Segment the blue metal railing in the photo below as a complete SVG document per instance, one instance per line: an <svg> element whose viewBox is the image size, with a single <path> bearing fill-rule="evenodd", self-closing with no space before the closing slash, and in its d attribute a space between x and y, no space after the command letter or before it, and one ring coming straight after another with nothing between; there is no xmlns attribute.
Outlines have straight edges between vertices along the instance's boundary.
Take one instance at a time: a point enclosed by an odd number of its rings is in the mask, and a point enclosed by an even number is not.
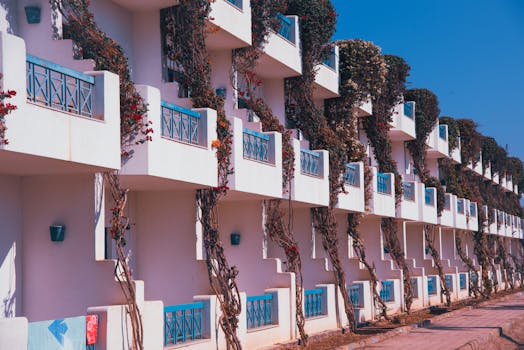
<svg viewBox="0 0 524 350"><path fill-rule="evenodd" d="M93 77L59 65L54 63L31 55L27 55L26 60L27 101L45 105L52 108L82 116L93 118L93 90L95 82Z"/></svg>
<svg viewBox="0 0 524 350"><path fill-rule="evenodd" d="M394 300L394 285L393 281L382 281L381 284L380 296L383 301L386 302L393 302Z"/></svg>
<svg viewBox="0 0 524 350"><path fill-rule="evenodd" d="M247 328L249 329L261 327L273 324L272 313L272 301L273 297L272 294L263 294L265 295L252 296L248 296L247 299L246 316L247 314Z"/></svg>
<svg viewBox="0 0 524 350"><path fill-rule="evenodd" d="M178 344L197 339L202 339L202 319L204 304L201 302L196 302L194 303L184 304L164 307L164 345Z"/></svg>
<svg viewBox="0 0 524 350"><path fill-rule="evenodd" d="M358 164L346 164L346 167L344 175L344 179L345 183L352 186L359 187L360 185L360 168Z"/></svg>
<svg viewBox="0 0 524 350"><path fill-rule="evenodd" d="M434 206L434 190L432 189L426 188L425 191L425 204L429 206Z"/></svg>
<svg viewBox="0 0 524 350"><path fill-rule="evenodd" d="M228 2L240 9L244 8L243 7L243 1L241 0L225 0Z"/></svg>
<svg viewBox="0 0 524 350"><path fill-rule="evenodd" d="M453 276L451 275L445 275L445 284L447 288L451 291L453 291Z"/></svg>
<svg viewBox="0 0 524 350"><path fill-rule="evenodd" d="M323 300L323 289L319 288L320 289L304 290L304 299L305 317L308 318L319 316L324 314L322 306Z"/></svg>
<svg viewBox="0 0 524 350"><path fill-rule="evenodd" d="M96 345L94 344L86 344L86 350L96 350Z"/></svg>
<svg viewBox="0 0 524 350"><path fill-rule="evenodd" d="M161 104L161 128L162 136L175 140L196 145L200 144L199 135L200 116L197 112L172 104L162 101Z"/></svg>
<svg viewBox="0 0 524 350"><path fill-rule="evenodd" d="M461 214L464 214L464 199L458 199L457 202L457 212Z"/></svg>
<svg viewBox="0 0 524 350"><path fill-rule="evenodd" d="M439 125L439 137L444 140L447 140L447 131L446 133L447 128L446 125Z"/></svg>
<svg viewBox="0 0 524 350"><path fill-rule="evenodd" d="M336 52L335 47L332 47L330 51L329 57L324 60L323 63L326 66L334 70L336 70Z"/></svg>
<svg viewBox="0 0 524 350"><path fill-rule="evenodd" d="M411 182L402 182L403 196L404 199L414 201L415 199L415 183Z"/></svg>
<svg viewBox="0 0 524 350"><path fill-rule="evenodd" d="M278 13L276 17L277 17L278 21L279 21L280 27L278 31L278 34L284 38L294 43L294 41L291 34L292 34L292 20L288 18L284 15L280 13Z"/></svg>
<svg viewBox="0 0 524 350"><path fill-rule="evenodd" d="M475 217L477 216L476 207L475 203L470 203L470 216Z"/></svg>
<svg viewBox="0 0 524 350"><path fill-rule="evenodd" d="M467 274L462 273L460 274L459 275L459 287L462 291L463 290L467 289Z"/></svg>
<svg viewBox="0 0 524 350"><path fill-rule="evenodd" d="M391 194L390 177L390 175L388 174L381 173L377 173L377 190L379 193L390 194Z"/></svg>
<svg viewBox="0 0 524 350"><path fill-rule="evenodd" d="M300 149L300 155L301 173L308 175L316 176L320 176L320 155L318 152L312 151L305 149Z"/></svg>
<svg viewBox="0 0 524 350"><path fill-rule="evenodd" d="M363 285L361 284L354 284L349 287L350 300L355 308L362 308L363 306L363 301L361 296L363 293Z"/></svg>
<svg viewBox="0 0 524 350"><path fill-rule="evenodd" d="M248 129L244 128L243 131L243 154L244 158L259 161L268 163L270 162L269 155L270 139L268 135Z"/></svg>
<svg viewBox="0 0 524 350"><path fill-rule="evenodd" d="M414 119L415 117L415 102L413 102L409 101L411 102L405 102L404 105L404 115L411 119Z"/></svg>
<svg viewBox="0 0 524 350"><path fill-rule="evenodd" d="M437 283L436 276L428 276L427 281L428 295L436 295L437 293Z"/></svg>

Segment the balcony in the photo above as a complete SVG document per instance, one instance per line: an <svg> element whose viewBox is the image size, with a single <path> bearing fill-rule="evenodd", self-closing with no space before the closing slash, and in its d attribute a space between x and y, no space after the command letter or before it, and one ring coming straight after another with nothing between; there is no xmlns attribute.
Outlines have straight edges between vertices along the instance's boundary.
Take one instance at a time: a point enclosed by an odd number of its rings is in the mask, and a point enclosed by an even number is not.
<svg viewBox="0 0 524 350"><path fill-rule="evenodd" d="M467 225L466 214L465 209L466 211L466 199L462 198L458 198L456 204L456 214L455 227L459 229L467 230L468 229Z"/></svg>
<svg viewBox="0 0 524 350"><path fill-rule="evenodd" d="M442 212L440 217L438 217L438 224L445 227L454 228L455 226L455 222L456 208L457 198L454 194L446 193L445 197L445 201L444 208Z"/></svg>
<svg viewBox="0 0 524 350"><path fill-rule="evenodd" d="M229 186L232 191L228 194L228 198L233 199L245 199L246 195L253 194L265 197L282 198L282 135L277 132L261 132L260 127L258 123L246 123L246 127L241 119L234 117L230 118L232 126L233 136L232 166L235 172L229 176Z"/></svg>
<svg viewBox="0 0 524 350"><path fill-rule="evenodd" d="M506 229L505 218L505 214L503 211L497 210L495 208L496 216L497 232L499 236L506 236Z"/></svg>
<svg viewBox="0 0 524 350"><path fill-rule="evenodd" d="M366 117L372 115L372 104L371 97L369 97L369 98L362 102L358 105L353 107L354 112L356 113L357 117Z"/></svg>
<svg viewBox="0 0 524 350"><path fill-rule="evenodd" d="M457 146L456 148L452 150L450 148L449 153L449 157L451 158L452 162L456 164L460 164L461 162L461 144L460 137L459 137L457 142Z"/></svg>
<svg viewBox="0 0 524 350"><path fill-rule="evenodd" d="M490 234L498 234L497 225L497 218L496 211L495 209L491 209L493 212L493 219L491 223L489 223L489 208L485 205L483 205L482 208L483 213L485 218L484 225L486 228L486 232Z"/></svg>
<svg viewBox="0 0 524 350"><path fill-rule="evenodd" d="M485 180L490 181L491 181L492 177L491 165L491 161L490 163L489 161L485 169L483 169L483 174L482 174Z"/></svg>
<svg viewBox="0 0 524 350"><path fill-rule="evenodd" d="M291 199L299 205L314 206L327 206L329 202L329 153L323 150L317 151L312 151L305 149L301 149L299 140L293 139L293 145L295 153L295 171L291 189Z"/></svg>
<svg viewBox="0 0 524 350"><path fill-rule="evenodd" d="M373 214L378 216L395 217L394 177L392 173L381 173L376 170L378 169L372 166L373 180L373 193L370 205Z"/></svg>
<svg viewBox="0 0 524 350"><path fill-rule="evenodd" d="M252 42L251 15L251 8L249 0L216 0L211 3L211 10L209 18L210 29L206 38L206 47L210 50L227 50L249 46Z"/></svg>
<svg viewBox="0 0 524 350"><path fill-rule="evenodd" d="M389 123L391 127L389 132L391 141L403 141L412 140L416 138L415 118L415 102L407 102L400 104L395 107L392 116L392 121Z"/></svg>
<svg viewBox="0 0 524 350"><path fill-rule="evenodd" d="M158 189L176 189L183 188L192 189L210 186L217 186L217 161L215 151L211 146L212 140L216 139L216 111L209 109L196 109L192 110L162 101L159 90L145 85L136 85L137 89L147 104L149 109L145 119L155 127L155 131L152 135L152 141L133 146L133 156L122 168L122 182L131 189L139 190Z"/></svg>
<svg viewBox="0 0 524 350"><path fill-rule="evenodd" d="M426 144L429 146L427 150L427 158L443 158L448 157L449 153L448 138L448 126L444 124L442 125L436 125L426 140Z"/></svg>
<svg viewBox="0 0 524 350"><path fill-rule="evenodd" d="M403 181L402 184L403 191L403 195L400 203L396 209L396 214L397 218L401 218L407 220L418 221L420 216L419 213L420 205L420 192L423 191L424 185L419 182L414 182Z"/></svg>
<svg viewBox="0 0 524 350"><path fill-rule="evenodd" d="M299 20L297 16L286 16L279 14L278 17L281 27L278 32L270 32L263 54L257 64L256 73L260 78L268 79L283 78L297 76L302 73L302 63L300 51Z"/></svg>
<svg viewBox="0 0 524 350"><path fill-rule="evenodd" d="M197 340L203 339L203 324L204 302L193 302L195 303L168 306L164 307L164 347L182 344Z"/></svg>
<svg viewBox="0 0 524 350"><path fill-rule="evenodd" d="M475 160L476 161L471 161L467 164L466 168L482 176L483 175L482 162L482 155L480 152Z"/></svg>
<svg viewBox="0 0 524 350"><path fill-rule="evenodd" d="M365 212L365 204L364 195L365 191L364 180L364 166L362 162L358 162L356 163L350 163L346 164L346 169L344 175L344 192L339 194L338 201L334 208L349 212Z"/></svg>
<svg viewBox="0 0 524 350"><path fill-rule="evenodd" d="M339 50L338 46L334 46L331 51L328 59L321 64L317 66L317 71L315 79L313 93L314 99L324 99L338 97L339 95Z"/></svg>
<svg viewBox="0 0 524 350"><path fill-rule="evenodd" d="M15 90L18 94L7 101L18 108L5 117L6 127L5 137L10 143L0 146L0 160L3 172L14 174L53 174L67 172L89 172L120 168L120 117L118 76L104 71L82 73L30 55L26 55L24 40L1 31L0 36L0 70L3 74L1 85L7 90Z"/></svg>
<svg viewBox="0 0 524 350"><path fill-rule="evenodd" d="M492 179L491 179L493 183L498 184L500 183L500 177L498 173L492 172Z"/></svg>
<svg viewBox="0 0 524 350"><path fill-rule="evenodd" d="M477 231L478 229L478 212L477 203L468 201L468 210L467 223L467 227L469 231Z"/></svg>
<svg viewBox="0 0 524 350"><path fill-rule="evenodd" d="M428 223L437 224L437 204L436 206L437 199L437 195L436 188L425 188L423 194L424 192L424 202L421 213L422 213L421 221Z"/></svg>

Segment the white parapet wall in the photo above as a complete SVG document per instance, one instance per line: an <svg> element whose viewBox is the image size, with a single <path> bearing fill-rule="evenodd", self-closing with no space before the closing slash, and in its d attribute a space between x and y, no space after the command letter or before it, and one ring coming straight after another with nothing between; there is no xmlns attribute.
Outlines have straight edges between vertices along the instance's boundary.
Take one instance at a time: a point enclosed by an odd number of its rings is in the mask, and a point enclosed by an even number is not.
<svg viewBox="0 0 524 350"><path fill-rule="evenodd" d="M28 320L24 317L17 317L13 318L0 318L0 349L19 349L23 350L27 349L28 345Z"/></svg>
<svg viewBox="0 0 524 350"><path fill-rule="evenodd" d="M338 201L335 207L343 211L360 212L365 212L365 194L364 171L364 167L363 162L357 162L355 163L350 163L346 165L344 192L341 192L338 197Z"/></svg>

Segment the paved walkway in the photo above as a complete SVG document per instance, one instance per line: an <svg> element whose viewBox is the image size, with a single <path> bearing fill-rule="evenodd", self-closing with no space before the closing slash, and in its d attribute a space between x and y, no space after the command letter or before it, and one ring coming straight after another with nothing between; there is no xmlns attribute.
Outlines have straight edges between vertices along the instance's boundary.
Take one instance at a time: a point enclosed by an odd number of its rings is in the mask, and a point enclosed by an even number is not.
<svg viewBox="0 0 524 350"><path fill-rule="evenodd" d="M424 328L416 328L403 335L395 336L375 344L358 348L362 349L384 349L421 350L472 349L524 349L524 294L520 293L504 301L498 302L475 309L460 311L456 314L447 318L431 322L431 325Z"/></svg>

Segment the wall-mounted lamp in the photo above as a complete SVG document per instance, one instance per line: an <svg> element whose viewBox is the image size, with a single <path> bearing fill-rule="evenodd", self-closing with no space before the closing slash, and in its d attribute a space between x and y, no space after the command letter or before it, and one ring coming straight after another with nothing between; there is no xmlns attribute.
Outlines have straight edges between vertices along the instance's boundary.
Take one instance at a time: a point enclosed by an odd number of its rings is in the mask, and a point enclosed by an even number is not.
<svg viewBox="0 0 524 350"><path fill-rule="evenodd" d="M50 231L50 235L51 241L56 242L61 242L64 240L66 227L63 225L53 225L49 227Z"/></svg>
<svg viewBox="0 0 524 350"><path fill-rule="evenodd" d="M425 255L429 255L429 248L427 245L425 248Z"/></svg>
<svg viewBox="0 0 524 350"><path fill-rule="evenodd" d="M217 88L215 91L217 95L223 97L225 100L227 93L227 89L224 87L220 87L222 88Z"/></svg>
<svg viewBox="0 0 524 350"><path fill-rule="evenodd" d="M40 23L41 19L41 8L38 6L27 6L24 8L25 10L26 17L28 24L36 24Z"/></svg>
<svg viewBox="0 0 524 350"><path fill-rule="evenodd" d="M390 252L390 251L389 247L385 246L384 245L383 250L384 254L389 254Z"/></svg>
<svg viewBox="0 0 524 350"><path fill-rule="evenodd" d="M231 245L232 245L236 246L240 244L241 234L238 232L232 232L230 235L230 239Z"/></svg>

